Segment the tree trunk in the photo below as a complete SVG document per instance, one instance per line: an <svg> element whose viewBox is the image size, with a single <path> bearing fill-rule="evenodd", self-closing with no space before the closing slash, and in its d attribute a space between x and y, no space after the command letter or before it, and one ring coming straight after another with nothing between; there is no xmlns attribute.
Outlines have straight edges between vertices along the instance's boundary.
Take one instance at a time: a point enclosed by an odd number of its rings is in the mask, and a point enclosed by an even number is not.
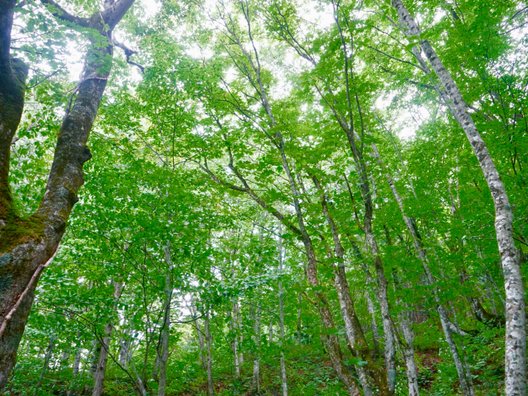
<svg viewBox="0 0 528 396"><path fill-rule="evenodd" d="M207 372L208 396L214 396L215 392L214 391L214 386L212 370L212 336L210 330L210 325L209 308L205 308L206 310L204 317L204 327L206 346L206 366Z"/></svg>
<svg viewBox="0 0 528 396"><path fill-rule="evenodd" d="M159 373L158 392L158 396L165 396L167 376L167 365L169 350L170 322L172 295L173 291L172 274L174 266L171 257L169 244L168 243L164 250L165 256L165 260L168 266L167 272L165 278L165 288L164 292L165 296L164 305L164 319L160 337L160 344L158 349L159 363Z"/></svg>
<svg viewBox="0 0 528 396"><path fill-rule="evenodd" d="M206 355L205 334L200 325L198 319L198 312L194 300L194 298L191 294L191 299L190 310L193 317L193 325L196 331L198 340L199 354L200 362L203 369L206 370L207 366Z"/></svg>
<svg viewBox="0 0 528 396"><path fill-rule="evenodd" d="M55 343L55 335L52 335L49 340L48 346L47 346L43 364L38 382L37 383L34 394L36 394L36 391L40 388L45 375L49 368L49 363L52 357L54 347Z"/></svg>
<svg viewBox="0 0 528 396"><path fill-rule="evenodd" d="M358 395L359 391L354 381L347 368L343 365L341 348L337 336L333 332L335 328L331 310L327 299L325 295L321 290L317 290L319 286L319 282L317 272L317 261L312 241L306 229L304 219L299 200L299 192L292 174L289 165L284 149L284 141L282 135L279 131L276 135L278 142L277 146L281 156L282 164L290 184L290 188L293 196L293 202L298 222L298 227L308 260L307 259L306 273L308 281L316 289L315 294L317 299L318 307L323 324L328 334L322 335L327 352L338 375L346 387L350 395Z"/></svg>
<svg viewBox="0 0 528 396"><path fill-rule="evenodd" d="M238 334L240 330L238 320L239 315L238 298L232 303L231 319L232 317L230 324L231 330L233 334L232 346L234 363L235 375L236 379L240 379L241 371L241 362L239 354L239 334Z"/></svg>
<svg viewBox="0 0 528 396"><path fill-rule="evenodd" d="M424 271L426 284L430 286L436 305L437 311L439 315L445 339L449 346L457 371L460 383L460 387L465 395L474 395L471 374L465 365L452 336L454 326L450 323L446 309L441 303L432 273L430 269L428 257L416 228L416 224L411 218L406 215L403 201L398 191L391 175L387 173L386 175L387 181L396 201L408 231L412 238L415 249ZM376 146L372 145L374 154L381 166L383 166Z"/></svg>
<svg viewBox="0 0 528 396"><path fill-rule="evenodd" d="M345 259L345 252L341 242L337 226L329 210L326 194L317 178L313 175L313 180L315 185L321 194L321 201L323 212L332 235L334 244L334 254L337 262L334 267L335 275L335 283L342 316L345 326L345 332L349 349L355 357L370 363L370 367L372 370L375 366L370 358L369 348L359 321L350 292L348 281L346 275L344 263ZM367 372L367 368L362 365L356 365L355 367L364 395L368 396L372 395L372 390L369 384ZM379 384L382 393L387 392L385 380ZM375 380L378 380L377 375Z"/></svg>
<svg viewBox="0 0 528 396"><path fill-rule="evenodd" d="M284 319L284 292L282 282L279 277L278 286L279 314L280 359L281 384L282 396L288 396L288 388L286 366L284 351L285 332ZM283 266L285 258L285 250L283 244L282 237L280 236L278 237L279 259L279 276L283 274ZM283 234L282 233L282 228L279 229L279 235Z"/></svg>
<svg viewBox="0 0 528 396"><path fill-rule="evenodd" d="M54 254L64 233L69 216L77 198L77 193L83 183L83 165L91 156L86 144L111 70L113 49L111 35L114 28L132 4L134 0L119 0L101 12L97 12L89 19L75 17L64 11L59 16L69 22L91 28L99 33L98 37L93 39L86 55L82 79L77 88L73 105L67 110L60 129L54 156L44 197L37 212L27 219L21 219L14 211L8 180L10 148L21 118L24 101L24 82L28 67L10 56L11 33L15 0L0 0L0 6L0 301L0 389L4 388L16 360L16 353L32 305L37 282L43 270Z"/></svg>
<svg viewBox="0 0 528 396"><path fill-rule="evenodd" d="M252 387L256 394L260 394L260 335L261 331L260 326L260 304L261 303L257 302L253 310L253 338L255 350L254 352L253 367Z"/></svg>
<svg viewBox="0 0 528 396"><path fill-rule="evenodd" d="M428 40L420 39L420 45L445 91L450 110L464 131L478 160L486 181L491 193L495 208L495 229L505 283L506 305L505 390L506 396L525 395L526 391L526 321L524 287L520 267L520 261L513 237L513 215L506 190L485 143L476 127L461 93L451 75L445 67ZM406 30L407 35L414 37L421 37L421 32L417 24L403 4L402 0L392 0L392 5L397 11L400 22Z"/></svg>
<svg viewBox="0 0 528 396"><path fill-rule="evenodd" d="M101 396L103 391L105 374L112 334L114 326L110 321L105 327L104 331L104 335L101 341L99 356L98 361L94 375L94 384L92 396ZM114 293L113 297L114 301L114 309L117 309L117 302L120 298L123 286L123 282L114 282Z"/></svg>

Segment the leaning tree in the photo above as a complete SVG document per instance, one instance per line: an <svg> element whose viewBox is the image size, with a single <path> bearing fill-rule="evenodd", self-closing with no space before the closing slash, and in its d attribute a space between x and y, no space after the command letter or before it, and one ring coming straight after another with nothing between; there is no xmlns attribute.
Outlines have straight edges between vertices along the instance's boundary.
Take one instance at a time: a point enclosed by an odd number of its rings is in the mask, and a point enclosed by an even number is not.
<svg viewBox="0 0 528 396"><path fill-rule="evenodd" d="M28 217L22 217L13 205L13 195L9 186L10 150L22 117L29 65L12 55L11 48L14 15L19 5L16 0L0 0L0 320L0 389L4 388L16 360L16 354L32 304L37 283L42 271L53 256L65 231L69 216L77 199L77 194L83 183L83 164L92 157L86 144L111 71L114 45L112 37L113 30L132 5L135 0L105 0L103 9L87 17L74 16L52 0L41 0L54 17L85 32L90 43L85 55L82 75L61 124L44 195L37 209Z"/></svg>

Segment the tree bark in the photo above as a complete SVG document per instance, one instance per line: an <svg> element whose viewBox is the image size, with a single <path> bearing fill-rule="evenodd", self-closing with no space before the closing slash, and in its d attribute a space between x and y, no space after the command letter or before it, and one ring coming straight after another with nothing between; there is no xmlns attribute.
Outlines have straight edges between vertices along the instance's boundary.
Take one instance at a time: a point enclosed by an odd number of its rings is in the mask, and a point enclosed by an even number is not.
<svg viewBox="0 0 528 396"><path fill-rule="evenodd" d="M285 333L284 318L284 292L282 282L279 278L278 285L279 313L280 358L281 386L282 396L288 396L288 388L287 377L286 364L284 352ZM279 257L279 277L283 272L283 265L285 258L285 250L283 244L282 238L280 235L278 239ZM283 233L279 230L279 235Z"/></svg>
<svg viewBox="0 0 528 396"><path fill-rule="evenodd" d="M53 353L53 348L54 350L56 336L52 335L49 340L48 346L46 349L46 351L43 364L37 385L36 384L34 395L36 395L36 391L40 388L45 375L49 368L49 363L52 357Z"/></svg>
<svg viewBox="0 0 528 396"><path fill-rule="evenodd" d="M164 319L160 337L160 344L158 349L159 365L158 396L165 396L167 377L167 366L169 351L169 346L171 306L173 289L172 274L174 266L171 258L170 247L168 243L164 250L165 256L165 260L168 266L165 278L164 303Z"/></svg>
<svg viewBox="0 0 528 396"><path fill-rule="evenodd" d="M369 348L358 318L351 295L344 264L345 260L345 252L341 242L337 226L328 208L328 202L325 191L316 176L312 177L315 185L321 194L321 203L324 216L331 231L334 244L334 254L337 262L334 267L335 275L335 283L342 316L345 326L345 332L350 351L357 358L370 363L370 369L376 368L370 358ZM368 396L372 395L372 390L368 380L367 367L360 365L356 365L355 367L364 395ZM379 385L382 393L387 392L387 384L384 380ZM379 378L374 378L378 382Z"/></svg>
<svg viewBox="0 0 528 396"><path fill-rule="evenodd" d="M11 33L15 0L0 0L0 321L0 390L6 386L9 375L16 361L16 353L32 304L37 283L41 273L56 251L64 233L68 218L77 199L77 193L83 183L83 165L91 156L86 144L111 70L112 58L112 30L131 6L134 0L118 0L102 12L98 12L88 19L74 17L66 12L60 13L60 18L72 22L79 21L98 33L98 37L92 40L86 56L82 78L77 88L75 97L62 122L44 197L37 211L27 219L19 218L12 207L12 197L8 183L10 147L20 121L24 102L24 82L28 67L10 56Z"/></svg>
<svg viewBox="0 0 528 396"><path fill-rule="evenodd" d="M475 125L467 106L457 85L428 40L421 38L421 30L401 0L392 0L392 5L397 11L400 22L405 29L408 36L420 38L420 45L432 68L439 79L445 91L450 110L464 131L478 160L486 181L491 193L495 208L495 227L503 274L505 282L506 306L505 373L505 392L507 396L526 395L526 320L524 286L521 273L519 254L515 246L513 235L513 214L506 190L485 143Z"/></svg>
<svg viewBox="0 0 528 396"><path fill-rule="evenodd" d="M239 334L240 329L239 322L239 314L238 298L232 303L231 318L230 326L233 334L232 346L234 363L235 375L236 379L240 379L241 371L241 361L239 353Z"/></svg>
<svg viewBox="0 0 528 396"><path fill-rule="evenodd" d="M406 214L403 201L398 191L391 175L387 173L386 175L387 181L399 208L401 214L408 231L411 236L416 252L424 270L426 283L431 289L436 305L437 311L439 315L445 339L450 349L457 371L461 388L464 394L470 396L474 395L474 391L472 383L471 375L462 358L453 338L453 326L450 321L446 310L440 300L433 275L430 268L428 257L417 230L415 222ZM374 154L381 166L383 165L381 161L377 147L372 145Z"/></svg>
<svg viewBox="0 0 528 396"><path fill-rule="evenodd" d="M255 349L254 354L253 365L253 369L252 386L253 390L256 394L260 394L260 338L261 334L260 317L260 304L261 303L257 302L255 307L252 309L253 313L253 340Z"/></svg>
<svg viewBox="0 0 528 396"><path fill-rule="evenodd" d="M204 316L204 327L206 346L206 366L207 372L208 396L214 396L215 392L214 389L214 385L212 369L212 337L210 329L210 312L207 306Z"/></svg>
<svg viewBox="0 0 528 396"><path fill-rule="evenodd" d="M111 338L114 326L111 320L110 322L106 324L104 331L104 335L101 341L99 356L98 361L94 375L94 383L92 396L101 396L103 392L105 374L106 372L106 368L109 352ZM115 310L117 307L117 303L121 295L123 283L114 281L114 293L113 297Z"/></svg>

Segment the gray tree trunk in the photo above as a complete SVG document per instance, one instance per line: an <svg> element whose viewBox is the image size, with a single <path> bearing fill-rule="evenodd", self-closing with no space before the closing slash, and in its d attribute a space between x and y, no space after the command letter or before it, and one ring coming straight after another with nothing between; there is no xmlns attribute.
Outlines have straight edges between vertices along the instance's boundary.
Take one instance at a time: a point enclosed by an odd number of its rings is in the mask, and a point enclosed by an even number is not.
<svg viewBox="0 0 528 396"><path fill-rule="evenodd" d="M467 106L457 85L428 40L420 38L420 45L432 68L442 84L451 111L465 133L478 160L486 181L491 193L495 208L495 229L505 283L506 305L505 392L507 396L526 395L526 320L524 286L521 273L519 254L515 246L513 235L513 215L506 190L485 143L475 125ZM401 0L392 0L392 5L397 11L400 22L406 30L406 34L412 37L421 37L421 32L417 24Z"/></svg>
<svg viewBox="0 0 528 396"><path fill-rule="evenodd" d="M232 303L231 319L232 317L230 324L231 330L233 334L232 346L234 363L235 375L238 380L241 374L241 364L242 364L239 353L239 333L240 329L239 322L239 318L240 312L239 314L238 298Z"/></svg>
<svg viewBox="0 0 528 396"><path fill-rule="evenodd" d="M41 385L45 375L47 372L49 368L49 363L52 357L55 344L55 339L56 339L55 335L52 335L49 340L48 346L47 346L44 358L44 360L40 375L36 387L35 385L35 390L34 395L36 395L37 390L41 389Z"/></svg>
<svg viewBox="0 0 528 396"><path fill-rule="evenodd" d="M204 327L206 346L206 366L207 372L208 396L214 396L215 392L214 391L214 385L212 369L212 337L210 329L210 319L209 315L210 313L208 308L205 308L206 310L204 317Z"/></svg>
<svg viewBox="0 0 528 396"><path fill-rule="evenodd" d="M160 337L160 344L158 352L159 362L158 396L165 396L167 379L167 366L169 350L170 323L172 296L173 290L172 273L174 266L171 258L170 247L168 243L164 249L165 259L168 269L165 277L164 302L164 319Z"/></svg>
<svg viewBox="0 0 528 396"><path fill-rule="evenodd" d="M98 361L94 375L94 384L92 394L92 396L101 396L103 392L104 382L109 351L112 333L114 326L110 321L105 327L104 331L104 335L101 342ZM113 297L114 301L114 309L117 309L116 305L121 295L123 284L122 282L114 282L114 293Z"/></svg>
<svg viewBox="0 0 528 396"><path fill-rule="evenodd" d="M288 387L286 365L285 357L284 352L285 332L284 319L284 292L282 282L280 279L278 283L279 311L279 319L280 355L281 388L282 392L282 396L288 396ZM279 236L278 240L279 254L279 274L282 275L283 271L283 266L285 258L285 250L283 244L282 238L283 237ZM281 233L282 226L279 231L279 235L283 234Z"/></svg>
<svg viewBox="0 0 528 396"><path fill-rule="evenodd" d="M203 369L206 370L207 368L206 347L205 334L200 325L198 318L198 312L195 304L194 297L191 295L190 311L194 319L193 324L197 334L199 351L200 362Z"/></svg>
<svg viewBox="0 0 528 396"><path fill-rule="evenodd" d="M468 367L464 363L459 351L453 338L453 326L449 320L447 312L445 308L441 303L432 273L430 269L429 261L427 254L420 238L417 232L416 226L412 219L406 215L403 200L399 194L393 179L391 175L387 173L386 178L400 211L408 231L412 238L414 246L423 268L425 275L426 284L430 286L434 298L444 334L445 339L449 346L457 371L461 388L465 395L473 396L474 393L471 374ZM376 145L373 145L374 156L378 159L380 166L383 166Z"/></svg>
<svg viewBox="0 0 528 396"><path fill-rule="evenodd" d="M258 301L253 309L253 340L256 350L254 351L253 368L252 387L256 394L260 394L260 338L261 334L260 317L260 304Z"/></svg>
<svg viewBox="0 0 528 396"><path fill-rule="evenodd" d="M341 242L337 226L329 210L326 194L318 179L314 175L313 179L314 183L321 194L321 202L324 216L331 231L334 244L334 254L337 262L335 266L335 284L342 316L345 326L345 332L349 348L354 356L364 361L370 361L370 353L369 348L359 321L351 295L344 264L345 260L345 252ZM365 366L361 365L356 365L355 367L364 395L368 396L372 395L372 390L368 380L368 374ZM379 386L385 393L387 384L383 381ZM370 367L374 367L371 361Z"/></svg>

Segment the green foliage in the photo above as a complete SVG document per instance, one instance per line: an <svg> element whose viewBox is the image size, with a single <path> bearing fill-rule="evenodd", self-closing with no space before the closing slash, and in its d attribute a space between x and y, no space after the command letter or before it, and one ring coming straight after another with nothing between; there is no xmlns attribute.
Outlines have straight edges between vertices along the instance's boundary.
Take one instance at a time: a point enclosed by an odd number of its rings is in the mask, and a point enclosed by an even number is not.
<svg viewBox="0 0 528 396"><path fill-rule="evenodd" d="M394 15L387 2L341 2L336 10L328 2L270 1L221 2L212 7L207 2L163 1L153 16L138 6L116 35L140 50L132 57L146 67L142 76L123 60L118 48L109 87L88 143L94 158L85 164L85 181L57 256L41 278L8 395L90 394L100 343L112 325L104 391L109 395L133 395L141 381L149 395L157 393L167 288L171 294L166 395L207 395L206 357L208 324L214 386L217 395L257 394L252 376L254 361L260 362L260 395L280 393L280 357L284 355L290 395L346 395L320 336L337 335L343 351L343 364L351 372L362 366L376 375L383 372L382 328L373 255L365 243L365 208L360 167L364 165L372 191L373 229L387 282L392 319L398 331L397 395L407 395L401 323L407 313L410 318L421 394L452 395L459 393L458 377L435 310L439 300L447 308L451 320L471 335L455 339L472 373L477 394L495 394L504 380L503 282L495 238L493 202L477 161L459 125L438 95L436 77L422 70L412 52L413 45L391 21ZM514 231L525 264L528 256L527 180L528 118L526 39L514 34L527 13L517 14L516 1L405 1L462 91L509 192L515 218ZM42 198L60 121L76 85L62 68L72 45L83 49L85 35L51 21L38 3L30 2L17 13L22 41L16 53L39 67L29 76L26 111L12 147L10 185L13 192L13 212L22 219L1 231L0 251L43 232L42 221L31 216ZM365 334L370 360L349 351L335 282L336 264L343 264L357 316ZM386 176L391 177L424 247L434 280L430 285ZM315 250L319 283L315 287L306 281L306 257L294 200ZM335 237L321 206L322 192L315 186L314 176L319 179L344 252L344 259L336 257ZM316 302L317 294L326 297L336 326L324 328ZM84 16L94 11L97 2L72 1L71 7ZM103 50L92 53L103 73L112 61ZM488 316L483 324L474 306L476 300ZM105 48L108 40L96 33L90 39ZM233 346L243 361L237 376ZM357 160L349 142L354 139L363 163ZM121 296L114 296L115 282L124 284ZM374 156L373 143L380 152L381 162ZM11 259L0 254L0 267ZM283 301L283 336L279 300ZM347 137L343 123L355 133Z"/></svg>

